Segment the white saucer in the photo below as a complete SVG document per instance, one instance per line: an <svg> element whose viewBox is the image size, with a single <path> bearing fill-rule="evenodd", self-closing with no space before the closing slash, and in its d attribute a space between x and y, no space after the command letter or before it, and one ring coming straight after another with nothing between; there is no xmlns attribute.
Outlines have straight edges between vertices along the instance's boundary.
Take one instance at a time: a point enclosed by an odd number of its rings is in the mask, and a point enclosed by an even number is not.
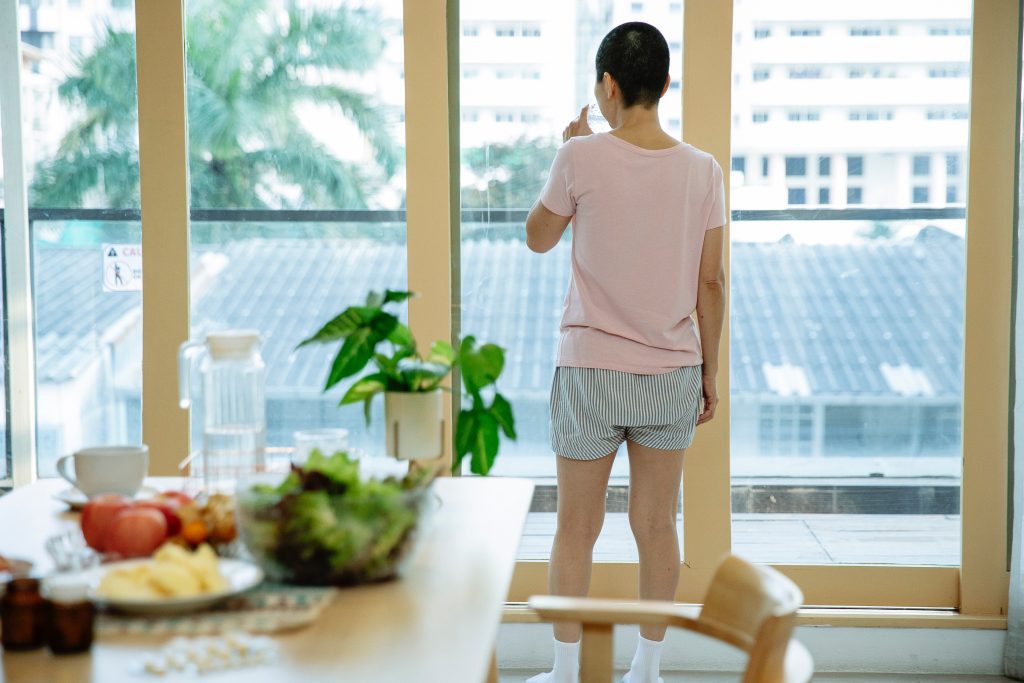
<svg viewBox="0 0 1024 683"><path fill-rule="evenodd" d="M81 510L89 499L83 492L76 488L71 487L60 492L56 493L53 497L69 506L70 510ZM151 486L143 486L133 498L135 501L150 499L156 496L161 491Z"/></svg>

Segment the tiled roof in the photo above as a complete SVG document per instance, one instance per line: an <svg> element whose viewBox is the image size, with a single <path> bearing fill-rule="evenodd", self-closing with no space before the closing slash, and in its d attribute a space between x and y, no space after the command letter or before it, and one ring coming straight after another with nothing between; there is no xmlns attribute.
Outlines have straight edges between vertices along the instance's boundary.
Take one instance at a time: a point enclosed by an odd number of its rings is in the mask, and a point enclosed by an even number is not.
<svg viewBox="0 0 1024 683"><path fill-rule="evenodd" d="M949 400L960 397L963 312L963 242L958 238L927 228L916 239L902 242L879 240L853 245L813 245L793 243L737 243L732 246L731 290L732 390L735 394L888 397L924 396ZM294 351L295 344L344 307L362 299L367 290L405 287L405 245L362 240L289 240L259 239L229 243L222 252L226 259L201 291L193 293L198 334L218 326L259 328L265 339L263 354L268 366L268 395L315 395L323 381L334 349L319 347ZM564 242L549 254L536 255L515 240L474 240L462 244L462 331L508 348L506 373L500 382L504 392L522 398L547 396L563 296L569 276L569 247ZM94 330L114 323L137 307L138 294L103 294L99 289L100 250L52 249L37 257L39 318L39 381L58 381L73 375L97 345ZM198 268L216 265L217 257L208 257Z"/></svg>

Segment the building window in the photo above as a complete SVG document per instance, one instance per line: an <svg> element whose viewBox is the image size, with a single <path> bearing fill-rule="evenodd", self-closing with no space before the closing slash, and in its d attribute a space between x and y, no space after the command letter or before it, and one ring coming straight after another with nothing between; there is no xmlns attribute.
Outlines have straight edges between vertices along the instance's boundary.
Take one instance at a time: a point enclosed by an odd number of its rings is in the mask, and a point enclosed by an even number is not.
<svg viewBox="0 0 1024 683"><path fill-rule="evenodd" d="M817 79L822 78L822 69L819 67L801 67L799 68L793 68L789 69L788 76L791 79Z"/></svg>
<svg viewBox="0 0 1024 683"><path fill-rule="evenodd" d="M539 122L540 118L539 114L535 112L523 112L520 117L520 122L525 123L533 124Z"/></svg>
<svg viewBox="0 0 1024 683"><path fill-rule="evenodd" d="M956 154L946 154L946 170L947 176L957 176L960 171L960 157Z"/></svg>
<svg viewBox="0 0 1024 683"><path fill-rule="evenodd" d="M813 110L808 110L802 111L797 110L787 112L787 119L790 121L820 121L820 112Z"/></svg>
<svg viewBox="0 0 1024 683"><path fill-rule="evenodd" d="M474 24L464 24L462 31L462 35L466 37L475 37L479 36L479 26Z"/></svg>
<svg viewBox="0 0 1024 683"><path fill-rule="evenodd" d="M765 178L769 176L769 157L762 157L761 164L761 176Z"/></svg>
<svg viewBox="0 0 1024 683"><path fill-rule="evenodd" d="M746 158L742 156L734 156L731 160L731 167L732 171L745 172L745 164Z"/></svg>
<svg viewBox="0 0 1024 683"><path fill-rule="evenodd" d="M501 80L505 80L513 78L513 72L508 69L499 69L495 71L495 75L496 79Z"/></svg>
<svg viewBox="0 0 1024 683"><path fill-rule="evenodd" d="M859 187L847 187L847 204L863 204L863 188Z"/></svg>
<svg viewBox="0 0 1024 683"><path fill-rule="evenodd" d="M677 118L669 118L669 127L678 130L681 126L681 119Z"/></svg>
<svg viewBox="0 0 1024 683"><path fill-rule="evenodd" d="M752 73L752 79L754 82L758 82L766 80L770 77L770 70L767 68L755 68Z"/></svg>
<svg viewBox="0 0 1024 683"><path fill-rule="evenodd" d="M764 27L756 27L754 30L754 39L757 40L769 38L771 36L771 32L770 28Z"/></svg>
<svg viewBox="0 0 1024 683"><path fill-rule="evenodd" d="M818 175L821 177L826 177L830 176L831 168L831 157L823 155L818 157Z"/></svg>
<svg viewBox="0 0 1024 683"><path fill-rule="evenodd" d="M674 91L679 91L681 86L680 82L678 80L674 80L670 82L669 90Z"/></svg>
<svg viewBox="0 0 1024 683"><path fill-rule="evenodd" d="M643 11L643 2L631 2L631 11L635 13L639 13Z"/></svg>
<svg viewBox="0 0 1024 683"><path fill-rule="evenodd" d="M849 36L882 36L882 31L880 27L851 27L849 30Z"/></svg>
<svg viewBox="0 0 1024 683"><path fill-rule="evenodd" d="M877 121L882 120L891 121L894 117L893 111L889 110L881 110L872 109L868 110L852 110L848 112L848 120L853 121Z"/></svg>
<svg viewBox="0 0 1024 683"><path fill-rule="evenodd" d="M929 199L929 188L926 186L915 186L912 190L912 203L917 204L928 203Z"/></svg>
<svg viewBox="0 0 1024 683"><path fill-rule="evenodd" d="M753 123L763 123L768 121L768 113L764 111L755 111L752 115L752 119Z"/></svg>
<svg viewBox="0 0 1024 683"><path fill-rule="evenodd" d="M864 176L864 157L860 155L855 155L853 156L847 156L847 176Z"/></svg>
<svg viewBox="0 0 1024 683"><path fill-rule="evenodd" d="M958 190L957 186L953 185L949 185L946 189L946 203L954 204L958 202Z"/></svg>
<svg viewBox="0 0 1024 683"><path fill-rule="evenodd" d="M929 78L966 78L968 75L967 70L965 66L949 66L945 67L933 67L929 69Z"/></svg>
<svg viewBox="0 0 1024 683"><path fill-rule="evenodd" d="M462 110L461 120L464 122L477 122L479 117L478 112L474 110Z"/></svg>
<svg viewBox="0 0 1024 683"><path fill-rule="evenodd" d="M504 123L513 122L515 119L513 112L503 111L501 112L495 112L495 121Z"/></svg>
<svg viewBox="0 0 1024 683"><path fill-rule="evenodd" d="M914 155L912 159L912 171L914 176L927 176L930 174L931 166L931 158L927 155Z"/></svg>
<svg viewBox="0 0 1024 683"><path fill-rule="evenodd" d="M864 78L866 74L865 69L857 67L859 68L850 68L848 71L848 77L851 79L859 79Z"/></svg>
<svg viewBox="0 0 1024 683"><path fill-rule="evenodd" d="M477 78L479 74L479 70L475 69L464 69L462 75L463 79L472 79Z"/></svg>
<svg viewBox="0 0 1024 683"><path fill-rule="evenodd" d="M806 157L800 156L786 156L785 161L786 177L797 176L806 176L807 172L806 165Z"/></svg>
<svg viewBox="0 0 1024 683"><path fill-rule="evenodd" d="M514 37L516 33L514 26L508 25L498 25L495 30L495 35L498 37Z"/></svg>
<svg viewBox="0 0 1024 683"><path fill-rule="evenodd" d="M521 35L524 37L541 37L541 28L539 24L525 24L521 29Z"/></svg>
<svg viewBox="0 0 1024 683"><path fill-rule="evenodd" d="M791 205L806 205L806 188L788 188L788 203Z"/></svg>
<svg viewBox="0 0 1024 683"><path fill-rule="evenodd" d="M814 37L821 36L822 31L820 27L804 27L802 28L792 27L789 32L791 37Z"/></svg>
<svg viewBox="0 0 1024 683"><path fill-rule="evenodd" d="M677 52L681 51L682 46L680 41L673 41L669 43L669 49L673 52Z"/></svg>
<svg viewBox="0 0 1024 683"><path fill-rule="evenodd" d="M682 2L670 2L669 6L670 12L680 12L682 9Z"/></svg>
<svg viewBox="0 0 1024 683"><path fill-rule="evenodd" d="M818 205L828 205L830 202L830 189L823 187L818 189Z"/></svg>
<svg viewBox="0 0 1024 683"><path fill-rule="evenodd" d="M522 76L524 79L535 80L539 80L541 77L541 72L538 70L527 70L523 72Z"/></svg>

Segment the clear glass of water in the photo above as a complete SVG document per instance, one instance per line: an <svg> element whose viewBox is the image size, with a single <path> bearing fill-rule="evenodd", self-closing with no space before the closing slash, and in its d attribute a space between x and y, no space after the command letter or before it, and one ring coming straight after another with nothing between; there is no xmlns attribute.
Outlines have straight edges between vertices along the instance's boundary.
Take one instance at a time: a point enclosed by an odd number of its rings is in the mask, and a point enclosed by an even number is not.
<svg viewBox="0 0 1024 683"><path fill-rule="evenodd" d="M588 111L587 122L592 131L595 133L610 132L612 128L610 124L601 112L597 103L590 103Z"/></svg>
<svg viewBox="0 0 1024 683"><path fill-rule="evenodd" d="M294 449L291 460L294 465L301 465L306 462L311 452L315 449L328 456L338 451L346 451L348 447L348 430L341 428L320 428L294 431L293 436Z"/></svg>

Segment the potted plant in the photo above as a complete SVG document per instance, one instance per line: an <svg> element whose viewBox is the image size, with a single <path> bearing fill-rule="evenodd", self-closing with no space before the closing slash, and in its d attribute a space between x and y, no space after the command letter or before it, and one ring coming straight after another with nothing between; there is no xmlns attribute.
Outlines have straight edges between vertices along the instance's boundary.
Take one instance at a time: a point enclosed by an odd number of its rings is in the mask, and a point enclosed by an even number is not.
<svg viewBox="0 0 1024 683"><path fill-rule="evenodd" d="M467 405L459 410L456 424L454 469L458 469L464 456L471 455L471 472L487 475L500 448L500 434L516 439L512 405L497 391L496 382L504 367L504 349L494 344L486 343L478 346L474 337L468 336L461 341L457 350L448 341L435 341L426 357L420 356L412 332L392 313L384 310L384 306L401 303L412 296L412 292L387 290L383 293L369 292L365 305L348 307L300 345L343 341L333 361L324 389L325 393L344 379L357 375L372 363L376 370L357 379L341 398L340 405L363 402L365 419L370 423L372 398L383 392L385 398L386 449L389 455L403 459L424 460L439 458L443 450L442 383L456 365L460 366Z"/></svg>

